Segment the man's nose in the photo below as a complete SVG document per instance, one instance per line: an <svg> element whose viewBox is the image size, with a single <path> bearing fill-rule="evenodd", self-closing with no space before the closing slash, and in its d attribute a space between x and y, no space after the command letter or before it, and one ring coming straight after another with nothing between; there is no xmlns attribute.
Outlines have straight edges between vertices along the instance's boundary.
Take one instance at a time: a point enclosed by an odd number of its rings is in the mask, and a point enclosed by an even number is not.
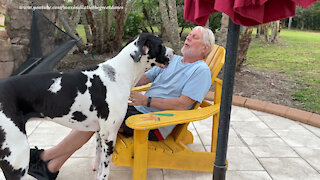
<svg viewBox="0 0 320 180"><path fill-rule="evenodd" d="M186 38L186 42L188 40L189 42L190 38L190 36L189 34Z"/></svg>

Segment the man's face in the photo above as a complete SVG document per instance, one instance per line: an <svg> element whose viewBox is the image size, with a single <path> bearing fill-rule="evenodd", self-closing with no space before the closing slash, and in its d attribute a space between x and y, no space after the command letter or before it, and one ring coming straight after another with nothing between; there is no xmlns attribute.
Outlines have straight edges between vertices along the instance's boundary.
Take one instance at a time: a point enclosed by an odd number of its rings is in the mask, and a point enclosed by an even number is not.
<svg viewBox="0 0 320 180"><path fill-rule="evenodd" d="M181 50L182 54L185 56L191 56L196 58L198 57L202 58L205 51L204 49L206 45L203 44L203 34L201 31L201 29L195 29L191 31L187 37Z"/></svg>

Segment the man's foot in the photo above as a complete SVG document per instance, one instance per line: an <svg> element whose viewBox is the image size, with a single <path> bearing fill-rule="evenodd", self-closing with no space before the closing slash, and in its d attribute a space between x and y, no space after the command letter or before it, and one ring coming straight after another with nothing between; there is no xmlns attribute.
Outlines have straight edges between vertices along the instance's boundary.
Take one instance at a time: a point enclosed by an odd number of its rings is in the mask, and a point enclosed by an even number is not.
<svg viewBox="0 0 320 180"><path fill-rule="evenodd" d="M30 151L30 156L29 167L34 164L38 161L42 159L40 157L41 153L45 150L43 149L38 149L38 148L36 145L35 148L31 148Z"/></svg>
<svg viewBox="0 0 320 180"><path fill-rule="evenodd" d="M44 151L43 149L39 149L36 147L35 149L31 149L30 152L30 158L28 174L39 180L55 180L59 172L59 171L54 173L50 172L47 166L49 161L45 162L42 159L41 161L40 154Z"/></svg>

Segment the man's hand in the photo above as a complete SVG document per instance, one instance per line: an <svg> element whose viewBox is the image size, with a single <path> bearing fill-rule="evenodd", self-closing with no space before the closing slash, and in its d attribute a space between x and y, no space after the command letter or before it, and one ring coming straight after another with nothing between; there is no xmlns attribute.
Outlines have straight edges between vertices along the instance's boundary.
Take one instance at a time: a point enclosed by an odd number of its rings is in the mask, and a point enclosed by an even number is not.
<svg viewBox="0 0 320 180"><path fill-rule="evenodd" d="M138 93L140 92L131 91L129 99L128 105L142 105L146 106L147 105L148 97L143 95L144 94Z"/></svg>

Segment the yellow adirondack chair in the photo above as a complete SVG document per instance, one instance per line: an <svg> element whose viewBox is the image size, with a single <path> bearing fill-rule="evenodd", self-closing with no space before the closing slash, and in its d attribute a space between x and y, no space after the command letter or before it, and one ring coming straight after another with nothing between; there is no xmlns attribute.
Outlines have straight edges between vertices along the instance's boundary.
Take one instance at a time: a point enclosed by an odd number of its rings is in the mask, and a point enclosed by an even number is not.
<svg viewBox="0 0 320 180"><path fill-rule="evenodd" d="M216 147L218 128L222 82L217 76L223 66L225 58L225 50L222 46L215 45L211 52L205 60L211 70L212 78L212 83L215 83L214 100L214 105L204 100L201 104L198 103L193 110L174 111L172 110L144 114L131 116L126 120L126 124L134 130L134 137L127 138L118 133L118 135L112 160L115 165L122 166L133 166L133 180L145 180L147 175L147 168L181 169L185 170L204 171L212 172L215 158ZM186 145L193 142L193 134L187 129L189 122L205 119L213 115L212 139L210 152L196 151L191 149ZM178 124L173 131L165 140L157 142L152 141L148 141L148 134L149 130L164 126L173 125ZM147 90L150 85L136 88L133 90L143 91Z"/></svg>

